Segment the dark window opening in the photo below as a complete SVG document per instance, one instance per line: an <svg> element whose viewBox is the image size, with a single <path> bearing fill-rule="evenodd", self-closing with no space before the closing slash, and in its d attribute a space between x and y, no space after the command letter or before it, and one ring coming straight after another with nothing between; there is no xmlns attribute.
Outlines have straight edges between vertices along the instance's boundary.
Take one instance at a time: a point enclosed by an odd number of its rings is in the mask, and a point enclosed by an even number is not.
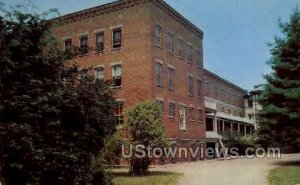
<svg viewBox="0 0 300 185"><path fill-rule="evenodd" d="M121 37L122 33L120 28L113 30L113 49L116 49L121 48L121 43L122 45L121 40L122 40Z"/></svg>

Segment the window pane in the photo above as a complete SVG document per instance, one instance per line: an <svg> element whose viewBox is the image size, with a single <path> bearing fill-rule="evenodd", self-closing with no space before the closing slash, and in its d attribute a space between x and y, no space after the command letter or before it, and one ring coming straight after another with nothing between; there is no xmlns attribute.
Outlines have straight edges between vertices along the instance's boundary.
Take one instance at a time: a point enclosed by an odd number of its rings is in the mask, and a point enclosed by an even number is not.
<svg viewBox="0 0 300 185"><path fill-rule="evenodd" d="M161 27L160 26L156 26L155 37L156 35L156 44L159 46L161 46Z"/></svg>
<svg viewBox="0 0 300 185"><path fill-rule="evenodd" d="M81 55L89 53L88 52L88 46L87 48L88 42L87 44L88 39L87 36L84 36L80 38L80 53Z"/></svg>
<svg viewBox="0 0 300 185"><path fill-rule="evenodd" d="M96 76L96 78L99 79L103 79L104 77L104 69L102 68L98 68L95 70Z"/></svg>
<svg viewBox="0 0 300 185"><path fill-rule="evenodd" d="M173 91L174 87L174 69L170 68L169 67L168 80L169 89L172 89Z"/></svg>
<svg viewBox="0 0 300 185"><path fill-rule="evenodd" d="M184 50L183 52L184 45L184 41L181 39L179 39L178 42L178 53L179 57L183 58L184 56Z"/></svg>
<svg viewBox="0 0 300 185"><path fill-rule="evenodd" d="M115 121L116 124L122 124L124 122L123 107L123 102L116 102L114 109L114 113Z"/></svg>
<svg viewBox="0 0 300 185"><path fill-rule="evenodd" d="M113 48L120 48L121 46L121 29L115 29L117 30L113 30Z"/></svg>
<svg viewBox="0 0 300 185"><path fill-rule="evenodd" d="M121 65L116 65L112 67L112 72L113 82L113 86L116 87L120 87L122 84L122 80L121 76L122 74L121 69Z"/></svg>
<svg viewBox="0 0 300 185"><path fill-rule="evenodd" d="M187 47L187 60L190 62L192 62L192 47L193 46L189 45Z"/></svg>
<svg viewBox="0 0 300 185"><path fill-rule="evenodd" d="M65 39L65 51L69 51L71 49L72 45L72 40L71 39L67 39L66 41Z"/></svg>
<svg viewBox="0 0 300 185"><path fill-rule="evenodd" d="M157 83L158 85L162 85L162 64L158 63L156 65L156 69Z"/></svg>
<svg viewBox="0 0 300 185"><path fill-rule="evenodd" d="M198 97L201 97L201 80L197 80L197 93Z"/></svg>
<svg viewBox="0 0 300 185"><path fill-rule="evenodd" d="M169 32L168 31L167 44L168 51L173 53L174 49L173 44L173 34Z"/></svg>
<svg viewBox="0 0 300 185"><path fill-rule="evenodd" d="M121 76L121 65L117 65L113 66L112 70L113 68L113 74L112 75L113 77L120 76Z"/></svg>
<svg viewBox="0 0 300 185"><path fill-rule="evenodd" d="M188 85L189 95L191 95L192 97L193 93L193 78L194 77L190 76L188 78Z"/></svg>

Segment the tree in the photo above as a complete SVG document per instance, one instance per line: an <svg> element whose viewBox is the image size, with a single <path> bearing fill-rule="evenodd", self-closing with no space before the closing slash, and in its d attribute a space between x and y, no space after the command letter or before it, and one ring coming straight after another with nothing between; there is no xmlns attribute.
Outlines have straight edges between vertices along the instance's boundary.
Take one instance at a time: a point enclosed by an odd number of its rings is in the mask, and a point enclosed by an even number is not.
<svg viewBox="0 0 300 185"><path fill-rule="evenodd" d="M95 158L103 147L105 138L115 133L115 127L113 113L113 107L115 102L114 93L111 89L109 83L99 80L95 80L94 77L88 75L88 70L78 70L78 66L66 67L65 62L71 57L59 49L56 40L51 36L50 29L53 23L45 20L39 15L25 13L15 9L0 17L0 118L0 169L1 183L5 185L32 184L53 184L57 185L76 184L104 184L108 183L102 166L94 163Z"/></svg>
<svg viewBox="0 0 300 185"><path fill-rule="evenodd" d="M300 13L298 9L296 9L291 16L289 23L280 23L279 25L283 34L283 38L275 38L275 42L271 46L271 54L272 56L269 63L273 70L272 74L266 76L267 83L264 87L260 102L264 108L260 113L260 123L259 138L261 144L266 147L269 146L276 146L292 152L300 152Z"/></svg>
<svg viewBox="0 0 300 185"><path fill-rule="evenodd" d="M155 101L146 101L135 106L126 111L127 121L127 133L129 134L130 138L129 144L131 144L134 146L140 145L144 146L144 150L147 155L148 153L148 147L154 148L155 147L164 147L168 145L168 142L165 134L165 130L162 121L161 122L159 107ZM131 157L130 162L130 169L129 173L137 175L142 175L147 173L150 163L150 159L148 155L140 158L135 155L135 151L133 151L132 159Z"/></svg>

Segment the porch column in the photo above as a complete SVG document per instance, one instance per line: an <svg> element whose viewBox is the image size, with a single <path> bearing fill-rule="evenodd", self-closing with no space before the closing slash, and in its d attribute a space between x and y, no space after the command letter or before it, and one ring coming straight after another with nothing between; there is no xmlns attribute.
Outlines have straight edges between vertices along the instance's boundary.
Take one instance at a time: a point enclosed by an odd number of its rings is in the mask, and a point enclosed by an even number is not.
<svg viewBox="0 0 300 185"><path fill-rule="evenodd" d="M233 130L233 122L230 122L231 126L231 133Z"/></svg>
<svg viewBox="0 0 300 185"><path fill-rule="evenodd" d="M238 124L238 134L240 134L240 123L236 123Z"/></svg>
<svg viewBox="0 0 300 185"><path fill-rule="evenodd" d="M244 135L247 136L247 125L244 125Z"/></svg>
<svg viewBox="0 0 300 185"><path fill-rule="evenodd" d="M216 112L214 113L213 124L213 131L217 133L217 129L218 131L217 126L217 121Z"/></svg>

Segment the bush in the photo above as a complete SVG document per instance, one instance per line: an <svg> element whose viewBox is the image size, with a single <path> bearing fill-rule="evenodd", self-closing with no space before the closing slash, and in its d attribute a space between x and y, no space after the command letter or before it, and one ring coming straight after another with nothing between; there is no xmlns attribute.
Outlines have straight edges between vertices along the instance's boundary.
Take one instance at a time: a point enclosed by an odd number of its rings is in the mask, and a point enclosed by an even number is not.
<svg viewBox="0 0 300 185"><path fill-rule="evenodd" d="M145 152L148 153L147 148L148 146L155 147L163 147L168 145L168 141L165 134L165 130L159 114L159 107L155 101L146 101L135 106L126 111L127 121L126 128L127 132L130 136L129 144L134 145L132 146L141 145L145 146ZM151 161L147 156L143 158L137 158L134 154L130 161L130 174L141 175L147 173Z"/></svg>
<svg viewBox="0 0 300 185"><path fill-rule="evenodd" d="M234 147L238 149L239 155L245 155L245 150L249 147L254 148L254 149L258 147L257 142L257 138L256 134L244 136L242 136L239 134L238 133L229 131L224 134L223 142L224 140L225 147L228 147L229 149ZM249 154L251 154L250 152Z"/></svg>

